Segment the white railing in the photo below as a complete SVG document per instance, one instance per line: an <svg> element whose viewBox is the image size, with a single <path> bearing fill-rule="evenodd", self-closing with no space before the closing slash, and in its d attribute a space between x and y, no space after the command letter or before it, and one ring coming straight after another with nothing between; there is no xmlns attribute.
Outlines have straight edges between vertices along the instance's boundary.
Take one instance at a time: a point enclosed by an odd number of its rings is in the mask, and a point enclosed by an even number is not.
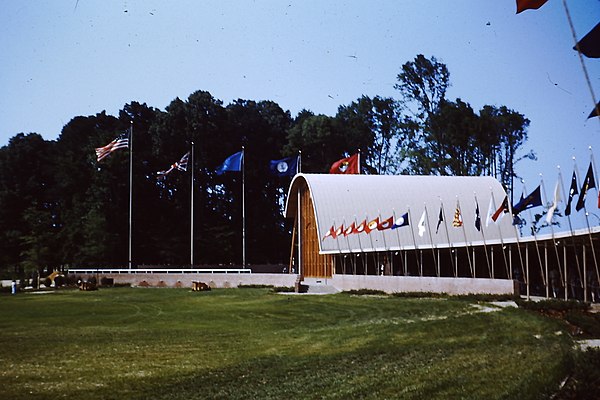
<svg viewBox="0 0 600 400"><path fill-rule="evenodd" d="M241 269L213 268L191 269L155 268L147 269L128 269L126 268L120 269L88 268L84 269L69 269L66 273L73 274L95 274L99 273L104 274L203 274L251 274L252 272L250 268Z"/></svg>

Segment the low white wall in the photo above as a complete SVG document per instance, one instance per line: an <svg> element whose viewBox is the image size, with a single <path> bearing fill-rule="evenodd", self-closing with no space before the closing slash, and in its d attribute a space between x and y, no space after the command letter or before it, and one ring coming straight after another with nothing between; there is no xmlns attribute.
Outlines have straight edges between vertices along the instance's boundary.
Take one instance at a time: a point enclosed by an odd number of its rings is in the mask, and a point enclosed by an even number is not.
<svg viewBox="0 0 600 400"><path fill-rule="evenodd" d="M500 279L432 277L350 275L336 275L331 278L306 278L302 283L306 285L330 285L341 291L364 289L380 290L389 293L412 292L435 293L446 293L452 295L475 294L486 294L509 295L518 294L518 284L511 280ZM115 284L129 284L133 286L168 287L192 287L192 281L199 281L207 284L213 288L233 288L243 285L269 285L281 287L294 287L297 275L293 274L253 274L207 273L189 274L170 273L126 274L93 274L85 275L79 274L84 280L95 276L99 283L102 277L112 278Z"/></svg>
<svg viewBox="0 0 600 400"><path fill-rule="evenodd" d="M446 293L452 295L477 294L494 294L498 295L510 294L508 295L518 294L518 285L512 280L474 278L428 277L393 276L336 275L328 280L323 279L322 283L331 285L342 291L350 290L365 289L381 290L387 293L416 292Z"/></svg>
<svg viewBox="0 0 600 400"><path fill-rule="evenodd" d="M207 284L213 288L232 288L241 285L269 285L283 287L294 287L297 275L293 274L253 274L217 273L213 274L207 273L189 274L191 273L180 274L176 273L128 274L109 274L100 273L96 274L76 274L84 279L88 279L95 276L98 282L104 277L113 279L115 284L129 284L133 286L172 287L187 287L192 288L192 281L199 281Z"/></svg>

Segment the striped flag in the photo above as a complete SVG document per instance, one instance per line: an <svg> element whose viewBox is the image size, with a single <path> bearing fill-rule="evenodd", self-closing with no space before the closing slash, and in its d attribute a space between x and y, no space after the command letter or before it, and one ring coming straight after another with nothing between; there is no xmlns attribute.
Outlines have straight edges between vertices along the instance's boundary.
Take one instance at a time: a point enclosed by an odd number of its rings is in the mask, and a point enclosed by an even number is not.
<svg viewBox="0 0 600 400"><path fill-rule="evenodd" d="M105 146L98 148L94 148L97 156L97 162L100 162L114 151L120 149L129 148L129 137L126 135L121 135L115 139Z"/></svg>
<svg viewBox="0 0 600 400"><path fill-rule="evenodd" d="M457 203L457 208L456 206L453 222L453 227L460 227L463 225L463 221L461 211Z"/></svg>
<svg viewBox="0 0 600 400"><path fill-rule="evenodd" d="M177 162L171 165L169 169L165 171L160 171L156 173L160 177L164 177L170 173L175 169L181 171L186 172L187 170L188 163L190 152L188 152Z"/></svg>

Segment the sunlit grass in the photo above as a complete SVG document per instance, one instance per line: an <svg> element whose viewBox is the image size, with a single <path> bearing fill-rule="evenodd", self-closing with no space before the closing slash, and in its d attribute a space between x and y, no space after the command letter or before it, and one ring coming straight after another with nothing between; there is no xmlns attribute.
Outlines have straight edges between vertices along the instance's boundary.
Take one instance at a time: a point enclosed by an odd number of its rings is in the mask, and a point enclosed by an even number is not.
<svg viewBox="0 0 600 400"><path fill-rule="evenodd" d="M141 399L237 398L256 399L282 398L365 399L395 398L410 399L436 398L535 399L554 391L566 374L572 345L562 323L517 308L485 313L468 301L452 299L423 299L371 296L352 296L345 294L318 296L275 294L266 289L226 289L200 293L182 289L113 288L94 292L62 291L46 295L25 294L0 296L0 398L104 398Z"/></svg>

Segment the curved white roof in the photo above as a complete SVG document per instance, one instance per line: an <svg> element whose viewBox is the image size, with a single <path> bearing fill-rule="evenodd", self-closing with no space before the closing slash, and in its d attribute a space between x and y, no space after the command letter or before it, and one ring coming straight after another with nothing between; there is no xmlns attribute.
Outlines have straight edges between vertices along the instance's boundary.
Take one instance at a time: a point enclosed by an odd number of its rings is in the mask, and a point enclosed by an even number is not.
<svg viewBox="0 0 600 400"><path fill-rule="evenodd" d="M289 190L285 213L290 219L296 215L298 186L304 183L308 186L314 207L321 254L379 251L439 247L457 247L467 245L497 244L506 240L514 242L517 232L509 215L502 215L497 222L487 221L489 215L499 207L506 195L500 183L491 177L375 175L298 174L293 179ZM463 224L458 227L452 226L457 207L460 211ZM370 222L373 229L368 233L360 228L362 221ZM479 210L481 231L475 227L477 204ZM438 220L441 212L443 221ZM408 218L403 220L405 214Z"/></svg>

